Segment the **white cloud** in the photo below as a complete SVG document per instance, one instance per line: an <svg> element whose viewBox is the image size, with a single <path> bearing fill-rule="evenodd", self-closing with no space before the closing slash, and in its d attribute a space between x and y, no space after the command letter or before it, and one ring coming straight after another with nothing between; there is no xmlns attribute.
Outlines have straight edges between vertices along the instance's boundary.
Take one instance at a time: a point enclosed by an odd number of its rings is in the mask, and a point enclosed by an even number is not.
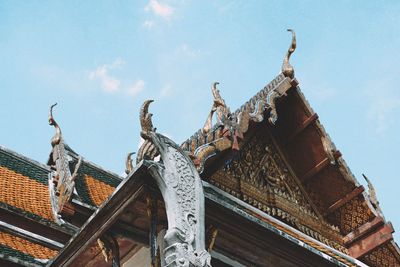
<svg viewBox="0 0 400 267"><path fill-rule="evenodd" d="M170 6L167 4L159 2L161 1L155 0L150 0L146 7L145 8L146 11L152 11L155 15L160 17L166 20L169 20L172 16L174 13L174 9Z"/></svg>
<svg viewBox="0 0 400 267"><path fill-rule="evenodd" d="M109 71L114 69L119 68L124 64L124 61L120 59L116 59L113 63L109 64L105 64L96 68L95 70L90 72L89 75L89 79L92 80L98 80L105 92L114 92L118 91L121 84L120 80L114 77L109 74Z"/></svg>
<svg viewBox="0 0 400 267"><path fill-rule="evenodd" d="M144 87L145 87L145 83L142 79L138 80L129 88L128 87L127 93L132 96L134 96L143 91Z"/></svg>
<svg viewBox="0 0 400 267"><path fill-rule="evenodd" d="M144 20L143 26L148 29L152 29L155 23L153 22L155 21L150 20L146 20L145 22Z"/></svg>

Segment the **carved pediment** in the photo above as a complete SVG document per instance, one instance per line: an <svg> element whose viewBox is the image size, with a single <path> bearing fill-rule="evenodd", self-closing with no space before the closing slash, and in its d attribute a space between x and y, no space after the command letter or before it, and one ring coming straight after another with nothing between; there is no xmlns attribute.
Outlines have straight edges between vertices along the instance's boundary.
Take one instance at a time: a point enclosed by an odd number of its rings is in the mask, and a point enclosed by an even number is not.
<svg viewBox="0 0 400 267"><path fill-rule="evenodd" d="M237 156L227 164L215 172L210 178L210 182L231 194L239 198L273 216L295 227L301 231L325 243L342 251L346 250L342 245L342 238L337 228L326 223L313 207L313 204L299 181L290 170L272 139L267 130L259 130L242 146Z"/></svg>

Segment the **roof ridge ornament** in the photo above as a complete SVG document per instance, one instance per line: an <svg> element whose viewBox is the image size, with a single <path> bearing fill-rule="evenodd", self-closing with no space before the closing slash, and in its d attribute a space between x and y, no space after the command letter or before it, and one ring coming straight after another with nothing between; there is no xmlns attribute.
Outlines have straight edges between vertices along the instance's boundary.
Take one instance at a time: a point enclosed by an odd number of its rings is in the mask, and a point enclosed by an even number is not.
<svg viewBox="0 0 400 267"><path fill-rule="evenodd" d="M56 221L63 224L64 222L61 217L61 213L70 214L74 212L67 205L71 198L75 189L75 181L78 175L78 171L82 162L82 158L80 155L72 173L69 166L72 158L68 156L65 150L65 146L61 130L53 115L53 108L58 104L56 103L51 105L49 113L49 125L54 126L56 130L55 135L51 138L52 151L51 151L48 163L52 170L51 174L49 176L49 181L50 199L52 207L53 215Z"/></svg>
<svg viewBox="0 0 400 267"><path fill-rule="evenodd" d="M131 152L127 154L126 163L126 168L125 173L128 175L133 169L132 159L132 155L136 154L135 152Z"/></svg>
<svg viewBox="0 0 400 267"><path fill-rule="evenodd" d="M145 141L139 150L138 159L143 159L143 165L147 166L149 172L155 181L161 193L165 203L168 224L168 228L164 237L163 244L159 244L160 249L161 263L162 267L171 266L211 267L211 257L205 247L205 231L204 194L201 179L193 162L185 152L174 142L162 134L156 133L151 120L151 115L148 111L148 107L152 100L146 100L142 106L140 113L140 117L142 129L141 134ZM160 161L154 161L154 151L160 155ZM152 223L150 232L157 231L157 225ZM151 243L149 247L154 247L155 243ZM151 237L150 240L156 240Z"/></svg>
<svg viewBox="0 0 400 267"><path fill-rule="evenodd" d="M362 174L362 175L366 181L368 185L368 195L369 199L376 210L381 217L383 217L383 214L379 204L378 198L377 197L375 188L369 179L365 174Z"/></svg>
<svg viewBox="0 0 400 267"><path fill-rule="evenodd" d="M206 122L203 128L203 133L207 133L211 130L212 126L212 118L215 112L217 115L217 123L221 125L223 125L227 120L230 115L230 110L227 106L224 100L221 96L219 91L217 88L217 84L218 86L219 82L214 82L211 88L214 99L212 107L208 117L207 118Z"/></svg>
<svg viewBox="0 0 400 267"><path fill-rule="evenodd" d="M159 153L157 149L154 145L150 140L149 135L152 132L156 132L156 128L153 127L152 118L152 114L148 111L150 104L155 100L146 100L142 105L139 117L141 126L141 130L140 134L144 141L143 145L139 149L137 154L136 163L139 163L141 160L146 159L153 160Z"/></svg>
<svg viewBox="0 0 400 267"><path fill-rule="evenodd" d="M285 57L283 61L282 68L282 73L283 73L285 77L294 78L294 69L292 65L291 65L289 61L292 54L295 51L296 47L296 35L294 30L292 29L288 29L286 30L292 33L292 39L291 44Z"/></svg>
<svg viewBox="0 0 400 267"><path fill-rule="evenodd" d="M56 130L55 134L51 140L51 144L53 147L61 142L62 137L62 133L60 128L58 124L55 120L52 113L53 109L57 104L56 102L55 104L51 105L49 112L49 117L48 122L49 120L49 125L54 126L55 130Z"/></svg>

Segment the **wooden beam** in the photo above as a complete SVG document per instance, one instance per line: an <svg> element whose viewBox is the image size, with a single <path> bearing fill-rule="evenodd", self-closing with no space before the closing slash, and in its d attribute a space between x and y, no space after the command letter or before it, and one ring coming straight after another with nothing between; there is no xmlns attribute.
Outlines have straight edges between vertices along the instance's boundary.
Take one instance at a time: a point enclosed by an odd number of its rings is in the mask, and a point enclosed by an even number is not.
<svg viewBox="0 0 400 267"><path fill-rule="evenodd" d="M292 88L298 87L297 86L299 83L297 79L295 78L291 80L291 84Z"/></svg>
<svg viewBox="0 0 400 267"><path fill-rule="evenodd" d="M319 114L315 113L302 122L302 124L290 135L289 136L286 140L285 144L287 144L292 141L295 137L303 131L309 126L317 121L318 117L318 115Z"/></svg>
<svg viewBox="0 0 400 267"><path fill-rule="evenodd" d="M312 177L314 176L321 171L326 167L330 165L330 159L327 157L326 157L316 165L313 167L302 176L300 180L304 183L304 182L308 180ZM336 152L335 150L333 157L334 155L335 160L339 158L341 155L341 153L338 149Z"/></svg>
<svg viewBox="0 0 400 267"><path fill-rule="evenodd" d="M10 224L14 226L36 234L42 236L47 237L51 237L51 239L60 243L65 244L71 237L75 233L61 226L55 224L51 224L48 222L31 219L24 216L20 213L8 209L4 209L0 207L0 217L3 222Z"/></svg>
<svg viewBox="0 0 400 267"><path fill-rule="evenodd" d="M110 229L109 231L114 234L118 237L122 237L130 240L136 243L144 246L148 246L149 240L149 234L147 230L145 230L141 229L122 221L118 220Z"/></svg>
<svg viewBox="0 0 400 267"><path fill-rule="evenodd" d="M55 250L59 250L63 248L63 244L59 242L55 241L48 237L39 235L23 229L7 223L0 220L0 230L8 233L14 236L16 236L32 242L49 248Z"/></svg>
<svg viewBox="0 0 400 267"><path fill-rule="evenodd" d="M343 238L345 245L348 246L352 243L358 240L362 237L366 235L374 230L384 224L383 218L379 217L375 217L373 220L362 225L360 227L349 233Z"/></svg>
<svg viewBox="0 0 400 267"><path fill-rule="evenodd" d="M338 200L328 208L325 214L326 215L327 215L333 212L344 205L351 200L356 197L360 194L365 190L363 186L362 185L357 187L354 190L347 194L345 196Z"/></svg>
<svg viewBox="0 0 400 267"><path fill-rule="evenodd" d="M394 232L392 225L389 222L381 227L373 233L362 239L353 243L348 249L349 253L349 255L355 258L359 258L367 254L376 248L380 246L393 239L392 233Z"/></svg>

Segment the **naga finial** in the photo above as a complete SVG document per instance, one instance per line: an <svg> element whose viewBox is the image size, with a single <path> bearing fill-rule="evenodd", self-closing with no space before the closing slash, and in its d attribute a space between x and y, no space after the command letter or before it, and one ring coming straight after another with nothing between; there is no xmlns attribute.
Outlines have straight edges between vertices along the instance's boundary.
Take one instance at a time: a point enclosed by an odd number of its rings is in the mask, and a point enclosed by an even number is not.
<svg viewBox="0 0 400 267"><path fill-rule="evenodd" d="M126 168L125 173L128 175L133 169L132 159L131 156L135 154L135 152L131 152L129 153L128 154L126 160Z"/></svg>
<svg viewBox="0 0 400 267"><path fill-rule="evenodd" d="M148 112L149 106L155 100L146 100L143 104L140 110L140 114L141 134L140 132L141 137L145 140L141 147L139 149L137 155L136 161L138 164L141 160L146 159L154 159L158 154L158 152L156 148L152 143L150 140L151 139L149 135L150 132L155 132L156 130L157 129L153 127L152 120L152 114Z"/></svg>
<svg viewBox="0 0 400 267"><path fill-rule="evenodd" d="M382 217L383 217L383 214L378 201L375 189L371 182L367 177L366 175L362 174L368 185L369 193L369 198L372 204L376 210L378 214Z"/></svg>
<svg viewBox="0 0 400 267"><path fill-rule="evenodd" d="M52 139L51 140L51 144L53 147L58 144L60 143L62 136L61 130L59 126L55 120L52 113L53 109L57 104L56 102L55 104L51 105L49 113L49 117L48 122L49 120L49 125L54 126L56 130L56 132Z"/></svg>
<svg viewBox="0 0 400 267"><path fill-rule="evenodd" d="M153 127L152 120L152 114L148 112L149 106L155 100L146 100L143 104L140 110L140 122L142 130L141 129L141 134L142 138L146 139L147 133L151 131L155 131L155 128Z"/></svg>
<svg viewBox="0 0 400 267"><path fill-rule="evenodd" d="M374 205L378 205L379 203L379 202L377 198L375 189L371 182L367 177L366 175L362 174L362 175L366 181L368 185L369 192L369 196L371 201Z"/></svg>
<svg viewBox="0 0 400 267"><path fill-rule="evenodd" d="M224 100L221 96L218 89L217 88L217 84L218 86L219 82L214 82L211 88L214 99L212 107L208 117L207 118L206 122L203 128L203 132L205 133L209 132L212 126L212 118L214 113L216 112L217 114L217 119L220 124L224 121L225 117L227 118L230 112L229 108L226 105Z"/></svg>
<svg viewBox="0 0 400 267"><path fill-rule="evenodd" d="M287 77L294 78L294 70L293 66L289 63L289 61L291 54L295 51L296 47L296 37L295 33L293 29L288 29L286 30L292 33L292 41L287 53L283 61L282 68L282 73Z"/></svg>
<svg viewBox="0 0 400 267"><path fill-rule="evenodd" d="M218 86L219 82L214 82L212 86L212 93L214 97L213 107L212 110L215 110L217 113L217 118L219 122L222 122L224 116L227 117L230 112L229 108L226 105L224 100L221 96L218 89L217 88L217 84Z"/></svg>

